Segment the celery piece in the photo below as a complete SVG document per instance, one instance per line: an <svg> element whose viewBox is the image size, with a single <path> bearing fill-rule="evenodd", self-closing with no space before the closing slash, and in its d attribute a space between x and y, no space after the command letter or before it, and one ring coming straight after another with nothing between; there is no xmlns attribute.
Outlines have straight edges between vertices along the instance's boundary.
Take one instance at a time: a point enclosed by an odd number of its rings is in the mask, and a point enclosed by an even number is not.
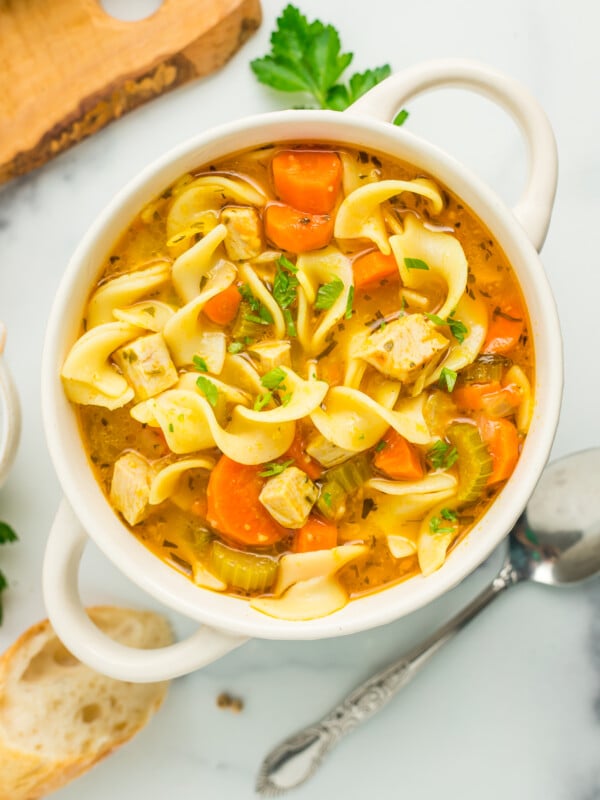
<svg viewBox="0 0 600 800"><path fill-rule="evenodd" d="M501 381L505 370L513 363L508 359L501 355L495 354L481 354L477 359L463 369L460 373L460 383L486 383L492 381Z"/></svg>
<svg viewBox="0 0 600 800"><path fill-rule="evenodd" d="M228 546L216 539L212 544L209 559L212 572L225 583L234 588L249 592L264 592L271 587L275 580L278 568L278 562L273 558L240 551Z"/></svg>
<svg viewBox="0 0 600 800"><path fill-rule="evenodd" d="M240 304L239 309L232 333L232 339L244 341L245 339L257 340L263 337L268 326L266 322L263 324L248 318L256 316L256 312L248 301L243 300Z"/></svg>
<svg viewBox="0 0 600 800"><path fill-rule="evenodd" d="M365 454L361 454L329 470L326 474L327 481L335 481L341 488L350 493L361 487L371 476L370 462L368 458Z"/></svg>
<svg viewBox="0 0 600 800"><path fill-rule="evenodd" d="M447 430L446 438L456 449L458 453L457 465L459 482L457 494L453 501L458 505L466 505L474 503L482 496L493 467L492 458L478 431L477 427L468 423L452 423Z"/></svg>
<svg viewBox="0 0 600 800"><path fill-rule="evenodd" d="M321 491L316 503L317 508L326 519L334 520L338 519L345 513L346 507L347 492L335 481L325 480L321 487Z"/></svg>

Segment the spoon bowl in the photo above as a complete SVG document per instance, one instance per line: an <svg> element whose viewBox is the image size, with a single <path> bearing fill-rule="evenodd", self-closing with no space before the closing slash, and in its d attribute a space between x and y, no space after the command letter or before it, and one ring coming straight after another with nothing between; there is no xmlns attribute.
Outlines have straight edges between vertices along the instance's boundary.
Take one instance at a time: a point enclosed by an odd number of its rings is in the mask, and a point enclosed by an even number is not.
<svg viewBox="0 0 600 800"><path fill-rule="evenodd" d="M600 476L600 448L594 448L569 455L554 462L545 469L523 514L510 534L509 558L520 580L527 579L550 585L567 585L592 577L600 572L600 494L598 487Z"/></svg>
<svg viewBox="0 0 600 800"><path fill-rule="evenodd" d="M303 729L274 748L263 761L257 781L257 790L264 795L274 796L301 784L313 774L326 754L345 735L383 708L438 650L504 590L517 583L527 580L554 586L567 586L600 575L600 447L575 453L555 461L546 467L523 513L510 533L505 561L498 575L472 602L420 645L361 684L320 721Z"/></svg>

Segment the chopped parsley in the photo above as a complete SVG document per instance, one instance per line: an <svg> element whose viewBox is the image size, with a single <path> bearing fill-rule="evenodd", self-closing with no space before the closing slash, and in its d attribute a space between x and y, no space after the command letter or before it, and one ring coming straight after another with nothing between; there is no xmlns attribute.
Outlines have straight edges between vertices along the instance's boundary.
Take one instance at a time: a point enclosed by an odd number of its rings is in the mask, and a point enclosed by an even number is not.
<svg viewBox="0 0 600 800"><path fill-rule="evenodd" d="M260 382L266 388L271 390L280 389L286 389L282 384L286 377L285 371L280 367L275 367L262 376Z"/></svg>
<svg viewBox="0 0 600 800"><path fill-rule="evenodd" d="M402 126L408 118L409 114L408 110L402 109L396 116L393 120L393 124L397 126Z"/></svg>
<svg viewBox="0 0 600 800"><path fill-rule="evenodd" d="M449 327L452 334L460 344L463 342L468 331L467 327L461 321L456 319L452 316L450 316L445 320L437 315L433 314L427 313L425 316L437 325Z"/></svg>
<svg viewBox="0 0 600 800"><path fill-rule="evenodd" d="M331 308L342 292L344 288L344 284L341 279L335 278L330 282L322 285L318 288L314 305L314 308L318 310L327 310Z"/></svg>
<svg viewBox="0 0 600 800"><path fill-rule="evenodd" d="M282 309L288 335L296 337L297 333L290 307L297 300L297 289L299 282L294 273L298 271L296 266L282 255L277 262L277 269L274 280L273 289L273 297L280 307Z"/></svg>
<svg viewBox="0 0 600 800"><path fill-rule="evenodd" d="M348 292L347 300L346 304L346 308L344 316L345 319L351 319L352 315L352 310L354 295L354 286L350 286Z"/></svg>
<svg viewBox="0 0 600 800"><path fill-rule="evenodd" d="M5 522L0 522L0 545L15 542L19 539L11 526ZM9 584L4 574L0 570L0 593L6 589ZM2 622L3 616L3 612L1 600L0 601L0 625Z"/></svg>
<svg viewBox="0 0 600 800"><path fill-rule="evenodd" d="M291 459L282 463L275 462L271 462L265 465L264 469L258 473L262 477L270 477L275 476L280 474L292 464L295 462Z"/></svg>
<svg viewBox="0 0 600 800"><path fill-rule="evenodd" d="M448 368L442 368L438 382L441 388L445 388L448 392L452 392L456 383L457 377L457 372Z"/></svg>
<svg viewBox="0 0 600 800"><path fill-rule="evenodd" d="M426 454L427 459L434 469L445 470L451 468L456 462L458 458L458 452L455 446L440 439L433 446Z"/></svg>
<svg viewBox="0 0 600 800"><path fill-rule="evenodd" d="M194 355L192 360L194 365L195 369L201 372L208 372L208 367L205 359L197 355Z"/></svg>
<svg viewBox="0 0 600 800"><path fill-rule="evenodd" d="M429 270L428 264L424 261L420 259L414 258L404 258L404 263L407 269L420 270Z"/></svg>
<svg viewBox="0 0 600 800"><path fill-rule="evenodd" d="M238 341L234 341L229 344L227 349L230 354L236 354L240 352L244 349L244 344Z"/></svg>
<svg viewBox="0 0 600 800"><path fill-rule="evenodd" d="M375 447L375 452L381 452L387 445L386 441L380 440Z"/></svg>
<svg viewBox="0 0 600 800"><path fill-rule="evenodd" d="M433 516L429 522L429 528L431 533L435 535L439 534L450 533L454 533L455 527L451 527L443 525L443 520L438 516Z"/></svg>
<svg viewBox="0 0 600 800"><path fill-rule="evenodd" d="M218 390L216 385L210 380L203 376L197 378L196 384L213 408L217 405L218 397Z"/></svg>

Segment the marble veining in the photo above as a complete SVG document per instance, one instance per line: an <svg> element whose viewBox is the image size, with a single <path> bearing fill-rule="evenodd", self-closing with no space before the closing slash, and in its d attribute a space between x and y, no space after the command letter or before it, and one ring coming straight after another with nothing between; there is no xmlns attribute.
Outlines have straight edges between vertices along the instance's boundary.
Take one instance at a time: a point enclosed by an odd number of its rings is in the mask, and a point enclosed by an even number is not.
<svg viewBox="0 0 600 800"><path fill-rule="evenodd" d="M600 581L560 591L528 584L515 587L466 628L383 711L341 743L309 782L291 796L298 799L327 800L332 797L433 800L599 800L600 790ZM389 61L395 70L437 56L462 56L483 60L521 80L543 103L555 128L560 156L559 188L543 260L557 300L564 335L566 386L553 456L600 444L600 371L597 367L600 228L600 112L598 102L600 5L584 0L508 0L494 4L463 0L401 4L387 0L349 5L342 0L297 2L307 15L335 24L359 71ZM43 443L39 373L46 320L58 282L78 241L110 198L148 162L199 130L242 116L284 107L289 100L259 86L248 69L250 59L265 53L274 21L285 0L264 0L264 26L220 72L142 107L33 173L0 189L0 317L9 329L6 352L23 402L23 436L15 467L0 495L0 515L19 531L21 542L0 552L0 565L12 584L4 597L5 621L0 631L0 651L44 613L40 583L43 546L61 493ZM127 800L132 796L186 800L251 800L260 760L278 741L328 713L357 684L410 649L473 597L495 573L503 553L499 553L449 594L407 618L378 629L335 640L308 642L252 641L215 665L174 682L162 711L136 739L84 777L54 795L59 800ZM516 201L524 181L525 153L514 125L488 103L451 90L411 101L408 129L435 142L479 173L508 203ZM80 582L87 603L117 602L157 608L91 545L84 556ZM216 698L223 690L244 700L240 714L217 708ZM179 635L194 627L172 614Z"/></svg>

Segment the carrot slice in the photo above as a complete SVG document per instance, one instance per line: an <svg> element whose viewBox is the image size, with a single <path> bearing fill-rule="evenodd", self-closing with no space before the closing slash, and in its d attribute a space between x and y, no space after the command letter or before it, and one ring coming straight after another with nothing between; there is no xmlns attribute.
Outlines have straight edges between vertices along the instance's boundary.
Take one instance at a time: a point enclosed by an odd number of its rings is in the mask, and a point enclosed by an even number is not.
<svg viewBox="0 0 600 800"><path fill-rule="evenodd" d="M399 280L399 272L396 260L393 255L385 255L378 250L374 250L364 255L358 257L353 261L354 283L356 288L359 289L384 280Z"/></svg>
<svg viewBox="0 0 600 800"><path fill-rule="evenodd" d="M311 515L305 525L296 532L293 548L295 552L299 553L319 550L330 549L336 546L337 542L337 526L318 517Z"/></svg>
<svg viewBox="0 0 600 800"><path fill-rule="evenodd" d="M491 381L484 383L467 384L457 387L452 393L452 398L460 409L468 411L485 411L489 416L496 417L508 416L512 414L522 401L522 390L515 384L508 384L504 387L497 381Z"/></svg>
<svg viewBox="0 0 600 800"><path fill-rule="evenodd" d="M398 480L417 480L423 477L424 471L418 450L394 429L390 428L382 439L384 446L376 455L373 462L375 467L385 473L388 477Z"/></svg>
<svg viewBox="0 0 600 800"><path fill-rule="evenodd" d="M493 419L482 413L477 421L480 434L490 453L493 465L492 472L488 479L488 484L496 483L507 479L512 473L519 458L519 436L515 425L505 418Z"/></svg>
<svg viewBox="0 0 600 800"><path fill-rule="evenodd" d="M278 248L293 253L300 253L322 248L328 245L333 235L334 221L329 215L315 215L300 211L288 205L272 203L265 208L264 215L265 236Z"/></svg>
<svg viewBox="0 0 600 800"><path fill-rule="evenodd" d="M341 186L342 174L342 164L337 152L322 150L290 150L280 152L274 157L272 162L274 185L278 196L285 203L312 214L325 214L333 210L337 202Z"/></svg>
<svg viewBox="0 0 600 800"><path fill-rule="evenodd" d="M289 532L277 523L259 501L259 496L265 481L259 474L265 465L243 465L223 455L210 474L207 490L207 521L215 529L237 544L265 546L279 541Z"/></svg>
<svg viewBox="0 0 600 800"><path fill-rule="evenodd" d="M295 437L290 447L284 456L284 459L292 459L297 467L306 473L311 480L316 480L322 476L323 469L319 463L311 458L306 452L305 447L305 440L297 426Z"/></svg>
<svg viewBox="0 0 600 800"><path fill-rule="evenodd" d="M231 285L207 301L202 310L210 320L220 325L226 325L233 321L236 316L241 300L241 295L238 289L235 285Z"/></svg>
<svg viewBox="0 0 600 800"><path fill-rule="evenodd" d="M508 297L492 311L489 323L486 339L482 348L482 352L489 353L506 354L515 347L523 331L524 325L524 313L522 305L517 297Z"/></svg>

